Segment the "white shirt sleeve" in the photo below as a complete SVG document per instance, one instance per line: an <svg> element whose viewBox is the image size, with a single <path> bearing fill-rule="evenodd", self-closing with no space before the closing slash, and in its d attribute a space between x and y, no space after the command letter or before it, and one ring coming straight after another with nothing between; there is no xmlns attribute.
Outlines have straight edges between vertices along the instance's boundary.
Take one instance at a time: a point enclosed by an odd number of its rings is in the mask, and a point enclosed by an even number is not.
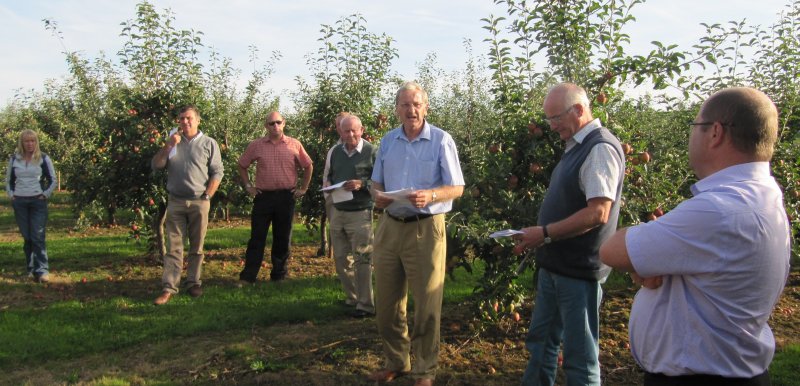
<svg viewBox="0 0 800 386"><path fill-rule="evenodd" d="M622 166L620 161L613 146L607 143L600 143L593 147L580 169L580 175L579 184L586 197L587 200L598 197L604 197L614 200L617 194L617 183L620 170Z"/></svg>

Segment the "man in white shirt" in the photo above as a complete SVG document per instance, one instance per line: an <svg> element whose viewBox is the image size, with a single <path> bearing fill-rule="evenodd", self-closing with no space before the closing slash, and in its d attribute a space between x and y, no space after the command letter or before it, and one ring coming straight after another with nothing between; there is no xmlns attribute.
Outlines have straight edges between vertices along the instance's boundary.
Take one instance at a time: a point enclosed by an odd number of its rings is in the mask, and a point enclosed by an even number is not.
<svg viewBox="0 0 800 386"><path fill-rule="evenodd" d="M645 371L644 385L769 385L768 367L774 354L775 341L767 322L788 277L790 250L790 231L780 188L770 173L769 164L777 137L777 109L764 93L751 88L730 88L715 93L704 104L691 126L689 142L689 163L699 180L692 188L693 196L656 221L620 230L600 248L601 260L606 264L631 273L634 282L643 286L634 299L629 323L632 355Z"/></svg>

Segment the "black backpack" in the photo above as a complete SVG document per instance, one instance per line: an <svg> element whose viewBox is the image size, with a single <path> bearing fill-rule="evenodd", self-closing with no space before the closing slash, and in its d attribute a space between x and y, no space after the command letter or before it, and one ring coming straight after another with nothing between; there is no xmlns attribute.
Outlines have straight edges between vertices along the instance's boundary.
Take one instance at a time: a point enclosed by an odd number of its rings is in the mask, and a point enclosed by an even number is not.
<svg viewBox="0 0 800 386"><path fill-rule="evenodd" d="M42 190L44 191L53 183L53 178L47 165L47 154L42 154L41 164L42 172L40 178L40 185ZM12 191L15 190L16 178L15 171L13 166L16 156L12 155L10 159L11 170L10 183L10 187Z"/></svg>

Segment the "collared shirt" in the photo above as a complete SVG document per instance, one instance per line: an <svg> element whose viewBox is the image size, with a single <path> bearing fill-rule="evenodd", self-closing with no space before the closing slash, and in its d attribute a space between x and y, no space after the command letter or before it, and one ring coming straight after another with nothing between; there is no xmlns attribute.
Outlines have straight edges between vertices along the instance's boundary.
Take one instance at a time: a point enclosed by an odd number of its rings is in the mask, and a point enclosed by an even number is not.
<svg viewBox="0 0 800 386"><path fill-rule="evenodd" d="M404 132L402 126L391 131L382 138L372 174L372 180L383 185L386 191L394 191L408 188L416 190L436 188L442 186L464 186L464 181L455 143L451 136L443 130L430 124L426 121L420 134L410 142ZM452 200L432 203L424 208L414 208L406 206L391 210L391 214L398 216L408 216L416 214L438 214L447 212L452 209Z"/></svg>
<svg viewBox="0 0 800 386"><path fill-rule="evenodd" d="M598 197L604 197L613 200L616 196L617 181L622 164L620 158L615 155L616 151L610 144L604 143L600 143L592 149L581 167L580 172L579 186L586 196L587 200ZM565 152L569 152L573 147L583 142L587 135L594 130L599 129L602 125L600 119L595 119L583 127L568 140L566 141Z"/></svg>
<svg viewBox="0 0 800 386"><path fill-rule="evenodd" d="M260 190L294 190L297 184L298 168L306 169L311 165L312 161L300 142L293 138L283 135L281 139L276 142L270 141L268 136L257 139L250 143L238 161L240 167L247 168L256 161L255 187Z"/></svg>
<svg viewBox="0 0 800 386"><path fill-rule="evenodd" d="M630 315L630 337L633 356L646 371L672 376L694 374L710 374L728 377L751 377L763 373L771 362L775 348L774 337L767 323L771 312L780 296L789 273L790 239L789 226L780 189L770 172L768 162L755 162L728 167L697 182L692 188L694 196L657 220L627 229L626 244L631 262L637 273L644 277L663 276L663 286L653 290L643 288L636 295Z"/></svg>

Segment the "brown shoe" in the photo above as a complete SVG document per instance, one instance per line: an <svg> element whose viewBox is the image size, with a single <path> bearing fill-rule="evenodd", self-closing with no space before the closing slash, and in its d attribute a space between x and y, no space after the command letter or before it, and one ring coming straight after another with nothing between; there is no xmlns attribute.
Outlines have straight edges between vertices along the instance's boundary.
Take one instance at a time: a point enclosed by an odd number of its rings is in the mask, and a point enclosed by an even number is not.
<svg viewBox="0 0 800 386"><path fill-rule="evenodd" d="M368 377L368 379L376 382L380 382L387 383L392 381L397 378L401 377L407 374L407 372L401 371L397 371L386 369L382 369L371 373Z"/></svg>
<svg viewBox="0 0 800 386"><path fill-rule="evenodd" d="M193 297L195 298L200 297L203 293L202 287L198 285L194 285L188 289L188 293Z"/></svg>
<svg viewBox="0 0 800 386"><path fill-rule="evenodd" d="M157 297L154 301L154 305L163 305L167 303L173 295L169 292L164 291L159 297Z"/></svg>
<svg viewBox="0 0 800 386"><path fill-rule="evenodd" d="M414 385L415 386L432 386L433 384L433 380L430 378L419 378L421 379L417 379Z"/></svg>

